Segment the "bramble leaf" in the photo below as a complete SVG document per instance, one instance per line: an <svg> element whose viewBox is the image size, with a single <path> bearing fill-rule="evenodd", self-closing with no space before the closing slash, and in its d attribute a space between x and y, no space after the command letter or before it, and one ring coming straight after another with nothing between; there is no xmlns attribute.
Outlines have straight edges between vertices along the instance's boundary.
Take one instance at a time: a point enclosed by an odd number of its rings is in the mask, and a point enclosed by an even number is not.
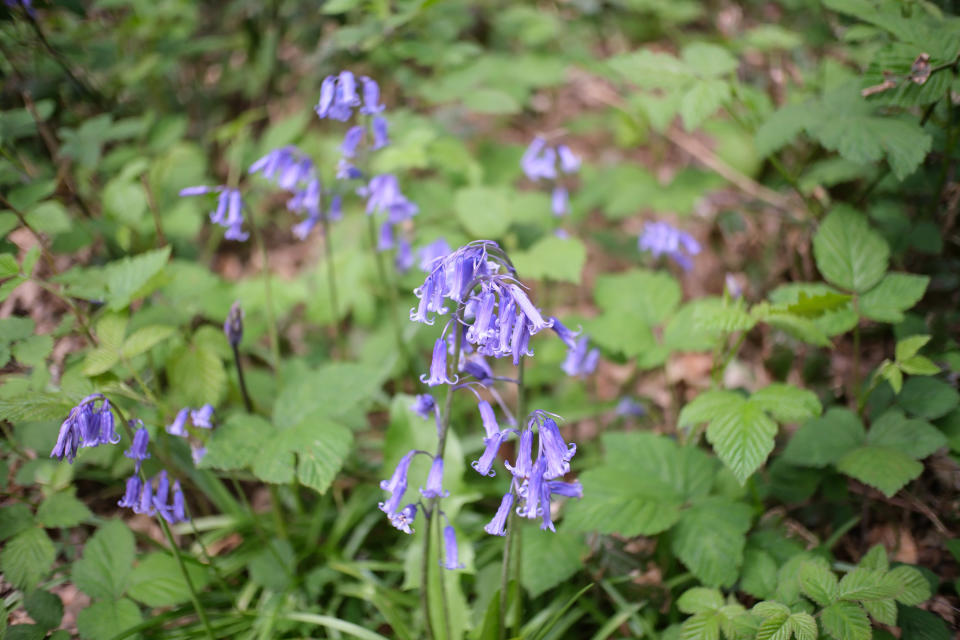
<svg viewBox="0 0 960 640"><path fill-rule="evenodd" d="M31 589L36 586L49 570L55 558L56 553L52 542L44 530L38 527L31 527L22 531L5 543L4 548L0 553L0 565L7 580L18 588L26 590Z"/></svg>
<svg viewBox="0 0 960 640"><path fill-rule="evenodd" d="M124 594L134 558L134 538L126 524L119 520L111 520L99 528L84 546L82 557L73 564L71 576L73 581L80 590L95 599L118 599Z"/></svg>
<svg viewBox="0 0 960 640"><path fill-rule="evenodd" d="M873 320L891 323L901 322L904 317L903 312L913 307L923 296L929 282L929 277L903 273L887 273L879 283L860 297L859 304L859 310L866 317Z"/></svg>
<svg viewBox="0 0 960 640"><path fill-rule="evenodd" d="M783 454L783 459L792 464L817 467L823 467L837 462L842 456L860 446L866 441L866 433L859 419L853 412L843 408L834 407L821 417L809 420L794 433Z"/></svg>
<svg viewBox="0 0 960 640"><path fill-rule="evenodd" d="M864 446L846 454L836 464L838 470L878 489L888 497L892 496L910 481L919 476L923 470L923 465L904 452L878 446Z"/></svg>
<svg viewBox="0 0 960 640"><path fill-rule="evenodd" d="M856 603L841 601L832 604L822 611L822 624L825 631L836 640L870 640L872 635L869 621L866 612Z"/></svg>
<svg viewBox="0 0 960 640"><path fill-rule="evenodd" d="M750 527L752 519L752 510L745 503L726 498L717 496L704 499L683 512L672 533L672 550L690 571L705 585L715 587L729 587L736 581L742 564L746 533Z"/></svg>
<svg viewBox="0 0 960 640"><path fill-rule="evenodd" d="M880 281L886 271L889 249L886 242L880 234L871 229L864 216L846 207L836 207L822 221L813 239L814 254L818 268L828 282L844 289L861 293L868 291Z"/></svg>

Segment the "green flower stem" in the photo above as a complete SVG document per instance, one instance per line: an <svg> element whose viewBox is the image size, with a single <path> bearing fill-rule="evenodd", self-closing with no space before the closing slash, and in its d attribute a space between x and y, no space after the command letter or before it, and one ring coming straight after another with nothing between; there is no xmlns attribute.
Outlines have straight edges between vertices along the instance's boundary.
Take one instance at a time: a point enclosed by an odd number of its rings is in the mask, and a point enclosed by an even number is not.
<svg viewBox="0 0 960 640"><path fill-rule="evenodd" d="M403 338L402 331L397 313L397 297L392 281L389 277L383 258L383 253L377 249L377 233L375 221L373 215L367 215L369 243L370 249L374 256L378 277L385 291L388 303L388 313L400 356L405 361L409 361L406 344Z"/></svg>
<svg viewBox="0 0 960 640"><path fill-rule="evenodd" d="M193 606L208 636L212 640L216 639L210 625L205 612L199 601L195 588L184 563L182 556L178 547L166 522L163 517L158 517L157 520L161 526L173 552L188 589Z"/></svg>
<svg viewBox="0 0 960 640"><path fill-rule="evenodd" d="M322 237L324 252L323 258L327 274L329 303L333 322L334 342L336 349L342 356L345 351L344 346L344 336L340 329L338 297L336 284L335 265L332 244L330 237L330 225L326 214L322 214L321 219Z"/></svg>
<svg viewBox="0 0 960 640"><path fill-rule="evenodd" d="M240 387L244 401L245 407L247 412L252 414L254 413L253 404L246 385L241 361L239 352L238 345L231 345L233 353L235 366L237 371Z"/></svg>
<svg viewBox="0 0 960 640"><path fill-rule="evenodd" d="M500 601L498 627L500 640L506 640L506 631L507 601L510 573L511 556L515 556L514 578L518 586L516 605L517 614L514 621L514 634L518 636L522 610L521 593L519 588L520 580L522 544L519 534L514 533L519 525L519 520L514 507L510 512L508 519L501 573ZM517 391L517 417L518 423L521 427L526 419L525 376L525 360L521 358L518 368ZM515 545L516 551L511 551Z"/></svg>
<svg viewBox="0 0 960 640"><path fill-rule="evenodd" d="M250 217L250 225L256 246L260 254L262 263L262 276L264 280L264 290L268 330L274 371L276 376L280 377L280 361L279 338L273 302L270 272L266 247L260 230L255 221L252 212Z"/></svg>

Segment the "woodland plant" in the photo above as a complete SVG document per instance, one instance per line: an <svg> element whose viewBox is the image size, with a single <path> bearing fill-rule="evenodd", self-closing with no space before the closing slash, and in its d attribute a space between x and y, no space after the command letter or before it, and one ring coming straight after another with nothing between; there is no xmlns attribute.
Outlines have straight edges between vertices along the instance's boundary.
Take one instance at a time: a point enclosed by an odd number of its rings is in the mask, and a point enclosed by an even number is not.
<svg viewBox="0 0 960 640"><path fill-rule="evenodd" d="M559 4L354 2L199 5L172 0L137 0L126 5L7 2L0 6L0 417L0 636L13 639L231 638L492 639L626 638L791 640L948 639L960 619L957 483L960 449L958 224L960 203L960 24L954 4L884 0L708 6L698 0Z"/></svg>

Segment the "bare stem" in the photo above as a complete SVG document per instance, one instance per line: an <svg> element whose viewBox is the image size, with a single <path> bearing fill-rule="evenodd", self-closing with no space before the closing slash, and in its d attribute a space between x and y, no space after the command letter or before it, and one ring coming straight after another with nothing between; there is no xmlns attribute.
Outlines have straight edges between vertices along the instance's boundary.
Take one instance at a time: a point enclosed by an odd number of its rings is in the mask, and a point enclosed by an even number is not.
<svg viewBox="0 0 960 640"><path fill-rule="evenodd" d="M214 640L215 636L211 628L205 612L199 601L196 591L191 578L187 570L179 549L166 522L161 516L157 518L174 554L190 594L190 598L198 616L210 639Z"/></svg>
<svg viewBox="0 0 960 640"><path fill-rule="evenodd" d="M334 334L334 340L338 350L342 355L344 352L343 336L340 329L338 297L336 283L335 266L331 239L330 238L330 225L326 213L321 216L324 251L324 261L327 273L328 291Z"/></svg>

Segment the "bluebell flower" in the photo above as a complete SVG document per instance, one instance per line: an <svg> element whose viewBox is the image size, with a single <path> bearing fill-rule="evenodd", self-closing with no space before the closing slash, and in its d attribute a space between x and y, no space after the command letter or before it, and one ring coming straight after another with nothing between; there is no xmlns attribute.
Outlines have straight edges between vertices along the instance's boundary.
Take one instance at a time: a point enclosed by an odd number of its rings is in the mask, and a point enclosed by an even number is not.
<svg viewBox="0 0 960 640"><path fill-rule="evenodd" d="M411 526L416 516L417 508L415 504L407 504L402 510L391 513L389 517L390 523L396 528L404 533L411 534L414 532Z"/></svg>
<svg viewBox="0 0 960 640"><path fill-rule="evenodd" d="M580 333L580 331L572 331L564 325L555 317L551 317L552 327L551 327L558 336L567 346L570 350L576 348L577 342L576 338Z"/></svg>
<svg viewBox="0 0 960 640"><path fill-rule="evenodd" d="M172 519L171 522L175 523L180 522L184 522L188 520L185 511L185 499L179 481L175 481L173 489Z"/></svg>
<svg viewBox="0 0 960 640"><path fill-rule="evenodd" d="M353 116L353 108L360 105L360 100L357 94L356 81L354 75L349 71L344 70L338 76L328 76L322 81L320 97L315 109L319 119L329 118L345 122Z"/></svg>
<svg viewBox="0 0 960 640"><path fill-rule="evenodd" d="M458 561L458 548L454 526L448 525L444 529L443 535L445 546L445 559L441 566L448 570L455 570L462 569L466 566Z"/></svg>
<svg viewBox="0 0 960 640"><path fill-rule="evenodd" d="M481 399L478 403L478 408L480 412L486 438L492 438L500 433L500 428L496 418L495 413L490 403Z"/></svg>
<svg viewBox="0 0 960 640"><path fill-rule="evenodd" d="M347 130L341 147L341 151L345 157L352 158L355 156L357 148L364 136L364 127L357 125Z"/></svg>
<svg viewBox="0 0 960 640"><path fill-rule="evenodd" d="M61 425L56 443L49 456L62 460L66 458L71 464L74 460L80 447L95 447L104 443L117 444L120 439L114 430L114 420L109 401L101 394L95 393L85 397L72 409ZM98 410L95 405L98 400L103 402Z"/></svg>
<svg viewBox="0 0 960 640"><path fill-rule="evenodd" d="M132 507L134 512L138 514L146 514L151 516L155 514L155 508L153 502L153 493L151 481L147 481L142 484L139 502Z"/></svg>
<svg viewBox="0 0 960 640"><path fill-rule="evenodd" d="M469 358L465 358L461 364L460 370L466 374L472 376L477 382L483 386L488 386L492 384L494 379L494 374L492 369L482 355L474 355Z"/></svg>
<svg viewBox="0 0 960 640"><path fill-rule="evenodd" d="M511 491L503 495L500 505L496 513L490 522L484 527L484 531L491 535L503 536L506 535L506 525L509 514L514 501L514 496Z"/></svg>
<svg viewBox="0 0 960 640"><path fill-rule="evenodd" d="M292 190L292 195L286 204L287 209L293 212L300 214L306 213L309 218L318 218L321 214L320 200L321 194L321 184L319 179L315 177L307 181L304 187Z"/></svg>
<svg viewBox="0 0 960 640"><path fill-rule="evenodd" d="M526 323L528 327L530 335L534 335L541 330L552 327L552 320L545 320L520 286L511 283L507 286L512 297L516 302L518 308L526 318Z"/></svg>
<svg viewBox="0 0 960 640"><path fill-rule="evenodd" d="M551 205L552 211L555 216L561 216L567 213L569 209L569 194L566 188L558 184L553 188L551 196Z"/></svg>
<svg viewBox="0 0 960 640"><path fill-rule="evenodd" d="M363 88L363 105L360 109L361 113L367 115L375 115L381 112L385 109L384 105L380 103L380 92L379 87L376 81L366 76L361 76L360 80Z"/></svg>
<svg viewBox="0 0 960 640"><path fill-rule="evenodd" d="M522 155L521 166L528 178L534 181L544 178L553 179L557 178L556 167L556 152L552 147L548 147L544 138L536 136Z"/></svg>
<svg viewBox="0 0 960 640"><path fill-rule="evenodd" d="M410 470L410 464L413 460L413 456L417 455L418 451L414 448L401 458L389 480L380 480L380 488L393 494L398 493L403 494L407 489L407 474Z"/></svg>
<svg viewBox="0 0 960 640"><path fill-rule="evenodd" d="M341 219L343 214L342 207L342 195L336 194L331 197L328 212L328 219L332 221L337 221Z"/></svg>
<svg viewBox="0 0 960 640"><path fill-rule="evenodd" d="M521 496L523 500L522 504L518 507L517 514L524 518L533 519L540 515L541 502L540 500L543 488L544 480L545 462L541 455L533 465L530 475L521 488Z"/></svg>
<svg viewBox="0 0 960 640"><path fill-rule="evenodd" d="M576 342L573 348L568 350L567 356L562 366L562 368L566 374L572 377L582 377L590 374L595 371L599 357L599 349L589 349L589 340L587 336L582 336Z"/></svg>
<svg viewBox="0 0 960 640"><path fill-rule="evenodd" d="M239 301L235 301L231 306L224 323L224 333L228 339L228 343L233 347L237 347L240 343L242 339L244 326L243 327L244 311Z"/></svg>
<svg viewBox="0 0 960 640"><path fill-rule="evenodd" d="M185 428L186 422L190 413L190 408L183 408L177 413L173 422L165 428L168 434L180 437L187 437L188 433Z"/></svg>
<svg viewBox="0 0 960 640"><path fill-rule="evenodd" d="M545 460L544 477L549 480L559 477L567 473L570 468L569 462L576 453L576 444L571 442L568 446L560 433L556 423L552 418L545 417L540 424L538 431L539 436L540 458Z"/></svg>
<svg viewBox="0 0 960 640"><path fill-rule="evenodd" d="M266 178L274 182L279 187L288 191L295 191L301 184L315 179L315 169L312 160L295 146L288 145L270 151L251 165L248 170L249 174L261 173Z"/></svg>
<svg viewBox="0 0 960 640"><path fill-rule="evenodd" d="M116 433L114 417L112 413L110 403L108 399L104 398L99 414L99 419L101 432L100 435L100 443L103 444L107 443L111 444L115 444L119 443L121 439L120 435Z"/></svg>
<svg viewBox="0 0 960 640"><path fill-rule="evenodd" d="M100 430L99 417L94 413L90 404L81 404L78 408L77 416L76 420L82 441L81 448L90 447L97 447L100 443Z"/></svg>
<svg viewBox="0 0 960 640"><path fill-rule="evenodd" d="M417 213L419 209L417 205L407 199L400 190L399 183L395 175L391 174L382 174L372 178L367 186L360 191L361 195L367 196L367 202L366 211L368 215L378 211L386 212L389 221L395 224L409 219Z"/></svg>
<svg viewBox="0 0 960 640"><path fill-rule="evenodd" d="M205 456L207 452L206 447L195 443L191 443L191 457L193 462L195 466L200 464L200 463Z"/></svg>
<svg viewBox="0 0 960 640"><path fill-rule="evenodd" d="M515 465L512 465L508 462L505 463L506 468L511 472L513 476L521 480L528 477L531 473L533 464L532 459L532 453L533 431L529 429L524 429L521 433Z"/></svg>
<svg viewBox="0 0 960 640"><path fill-rule="evenodd" d="M407 272L412 266L414 262L414 258L409 240L402 235L397 241L396 252L394 260L397 271L402 274Z"/></svg>
<svg viewBox="0 0 960 640"><path fill-rule="evenodd" d="M373 144L370 150L378 150L389 145L388 122L385 118L379 116L374 118L371 125L373 134Z"/></svg>
<svg viewBox="0 0 960 640"><path fill-rule="evenodd" d="M395 246L394 233L394 226L388 221L380 225L378 234L377 249L379 251L386 251L391 249Z"/></svg>
<svg viewBox="0 0 960 640"><path fill-rule="evenodd" d="M198 186L184 188L179 192L179 196L193 196L211 193L219 193L217 207L209 216L211 221L227 229L223 237L237 241L246 241L250 235L242 231L243 217L243 203L242 196L238 189L221 185L216 187Z"/></svg>
<svg viewBox="0 0 960 640"><path fill-rule="evenodd" d="M434 398L431 394L420 394L415 397L414 403L413 403L410 408L421 417L428 420L434 412L436 406Z"/></svg>
<svg viewBox="0 0 960 640"><path fill-rule="evenodd" d="M149 434L146 428L141 426L135 433L132 445L124 454L127 457L136 460L136 467L138 470L142 461L151 457L147 449L149 442Z"/></svg>
<svg viewBox="0 0 960 640"><path fill-rule="evenodd" d="M458 380L456 374L453 379L448 378L447 363L447 344L443 337L437 339L434 346L430 369L430 374L428 378L424 373L420 377L420 381L430 386L435 386L443 384L456 384Z"/></svg>
<svg viewBox="0 0 960 640"><path fill-rule="evenodd" d="M118 502L118 506L129 508L133 508L138 506L142 487L142 483L139 474L135 473L126 480L126 489L123 498Z"/></svg>
<svg viewBox="0 0 960 640"><path fill-rule="evenodd" d="M484 439L485 451L478 460L474 460L471 464L472 468L480 474L486 476L492 477L496 475L492 468L494 462L504 439L514 430L511 429L505 429L497 433Z"/></svg>
<svg viewBox="0 0 960 640"><path fill-rule="evenodd" d="M561 144L557 146L557 153L561 170L565 173L569 174L576 173L582 164L578 156L566 145Z"/></svg>
<svg viewBox="0 0 960 640"><path fill-rule="evenodd" d="M667 255L685 270L690 270L692 266L691 256L699 254L701 250L699 243L689 234L679 230L664 222L650 222L645 224L644 229L638 240L638 246L640 250L650 251L656 259L663 255Z"/></svg>
<svg viewBox="0 0 960 640"><path fill-rule="evenodd" d="M725 288L732 299L737 299L743 296L743 289L735 276L730 273L725 274Z"/></svg>
<svg viewBox="0 0 960 640"><path fill-rule="evenodd" d="M170 515L168 503L169 485L169 479L166 470L161 470L154 479L158 482L156 491L152 497L153 506L156 512L160 514L165 520L170 521Z"/></svg>
<svg viewBox="0 0 960 640"><path fill-rule="evenodd" d="M320 221L319 216L309 216L292 227L292 231L295 237L300 240L305 240Z"/></svg>
<svg viewBox="0 0 960 640"><path fill-rule="evenodd" d="M646 415L646 409L643 404L642 404L630 397L622 397L616 406L615 413L620 416L627 416L640 417Z"/></svg>
<svg viewBox="0 0 960 640"><path fill-rule="evenodd" d="M212 429L213 427L211 420L215 408L209 403L197 410L192 410L190 414L192 423L195 427L207 429Z"/></svg>
<svg viewBox="0 0 960 640"><path fill-rule="evenodd" d="M546 483L551 495L557 495L574 498L582 498L583 494L583 489L581 483L578 481L571 483L560 481L549 481Z"/></svg>
<svg viewBox="0 0 960 640"><path fill-rule="evenodd" d="M442 486L443 472L443 459L439 455L434 458L429 471L425 488L420 489L421 495L425 498L439 498L449 496L449 492L444 490Z"/></svg>
<svg viewBox="0 0 960 640"><path fill-rule="evenodd" d="M18 6L22 7L25 11L30 17L36 17L36 11L32 4L32 0L5 0L5 3L8 8L14 8Z"/></svg>
<svg viewBox="0 0 960 640"><path fill-rule="evenodd" d="M419 268L423 271L428 273L432 271L435 266L437 261L441 260L451 252L451 248L444 238L440 237L433 242L424 246L417 250L417 256L419 260Z"/></svg>

